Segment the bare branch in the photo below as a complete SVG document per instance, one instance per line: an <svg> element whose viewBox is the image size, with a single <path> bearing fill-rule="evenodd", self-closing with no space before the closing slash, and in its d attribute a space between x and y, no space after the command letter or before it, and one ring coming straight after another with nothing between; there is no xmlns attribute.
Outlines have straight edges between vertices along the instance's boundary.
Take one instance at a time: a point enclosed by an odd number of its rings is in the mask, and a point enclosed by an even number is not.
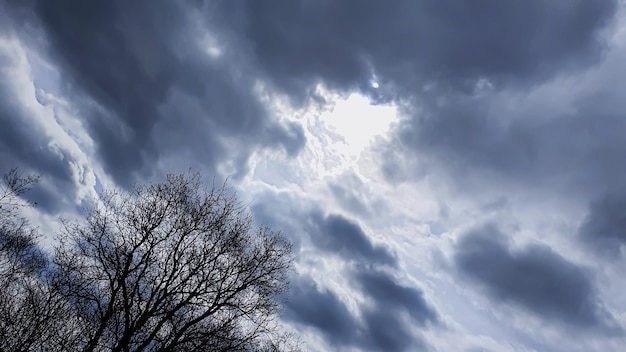
<svg viewBox="0 0 626 352"><path fill-rule="evenodd" d="M244 208L226 186L205 189L199 174L168 175L165 182L139 186L130 194L119 192L108 194L101 206L93 208L84 223L67 225L61 237L61 244L56 250L55 264L58 268L59 282L68 301L75 305L80 318L90 326L85 328L84 349L88 351L105 350L117 351L238 350L255 350L270 343L270 336L279 330L275 318L279 308L276 297L287 290L287 275L291 267L291 244L279 233L268 228L254 229L251 218L245 214Z"/></svg>

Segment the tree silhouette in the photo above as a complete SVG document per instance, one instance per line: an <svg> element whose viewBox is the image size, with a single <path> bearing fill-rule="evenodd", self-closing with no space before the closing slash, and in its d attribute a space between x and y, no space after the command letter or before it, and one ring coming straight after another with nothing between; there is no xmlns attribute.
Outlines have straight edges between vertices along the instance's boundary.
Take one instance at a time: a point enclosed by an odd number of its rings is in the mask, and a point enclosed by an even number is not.
<svg viewBox="0 0 626 352"><path fill-rule="evenodd" d="M227 188L203 190L199 174L188 177L181 175L168 175L166 182L137 187L131 195L121 192L111 193L88 215L85 223L67 224L54 258L63 295L77 308L78 317L85 322L83 334L85 351L106 350L116 351L249 350L259 345L259 341L273 332L273 318L279 306L274 298L287 290L287 276L291 263L291 244L279 234L267 228L253 229L250 217L245 215L236 198L227 194Z"/></svg>
<svg viewBox="0 0 626 352"><path fill-rule="evenodd" d="M29 272L29 281L43 293L37 294L24 290L6 299L45 302L50 302L51 310L42 313L50 318L46 326L58 328L59 334L45 332L39 327L30 327L36 336L27 347L17 347L19 342L1 345L2 350L31 350L35 349L104 351L279 351L289 339L282 334L276 318L280 308L279 298L289 288L287 279L292 263L292 245L281 234L266 227L255 228L245 210L225 186L205 189L199 174L167 175L166 181L137 187L131 192L117 191L106 194L88 213L83 222L65 222L51 261L43 259L42 268ZM20 325L0 317L0 328ZM15 313L24 318L37 313L23 310Z"/></svg>
<svg viewBox="0 0 626 352"><path fill-rule="evenodd" d="M20 213L21 208L32 205L20 197L39 181L39 176L24 175L16 169L11 169L3 178L4 183L0 191L0 288L0 351L56 350L69 349L75 344L71 341L73 335L72 316L72 308L64 298L55 291L47 273L49 266L48 258L37 246L38 233Z"/></svg>

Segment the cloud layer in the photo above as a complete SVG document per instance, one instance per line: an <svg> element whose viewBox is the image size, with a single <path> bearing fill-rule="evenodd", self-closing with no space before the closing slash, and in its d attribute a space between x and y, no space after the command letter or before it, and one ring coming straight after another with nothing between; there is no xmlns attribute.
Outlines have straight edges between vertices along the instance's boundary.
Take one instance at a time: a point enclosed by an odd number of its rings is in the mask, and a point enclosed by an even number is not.
<svg viewBox="0 0 626 352"><path fill-rule="evenodd" d="M104 189L122 187L193 167L218 184L228 177L258 224L276 226L296 244L296 269L283 320L301 336L306 350L427 351L518 350L588 351L618 350L623 344L626 281L621 277L626 220L626 128L624 92L626 48L623 2L608 0L473 2L411 1L199 1L111 1L94 4L76 0L42 1L0 1L0 167L41 173L43 182L28 196L40 205L30 216L52 240L57 217L75 217Z"/></svg>
<svg viewBox="0 0 626 352"><path fill-rule="evenodd" d="M546 246L536 245L514 251L508 248L505 236L491 225L468 232L457 244L457 251L454 256L454 262L461 275L475 281L484 287L488 295L496 301L516 304L541 317L562 324L579 328L583 331L597 329L611 329L612 319L603 309L598 299L593 280L585 269L565 259Z"/></svg>

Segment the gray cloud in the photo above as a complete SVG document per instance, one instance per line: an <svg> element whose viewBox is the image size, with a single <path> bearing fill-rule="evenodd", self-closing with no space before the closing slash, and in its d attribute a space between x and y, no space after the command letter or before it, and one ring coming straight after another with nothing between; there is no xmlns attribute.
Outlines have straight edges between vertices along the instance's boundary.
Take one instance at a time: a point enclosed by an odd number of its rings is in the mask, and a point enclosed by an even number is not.
<svg viewBox="0 0 626 352"><path fill-rule="evenodd" d="M626 197L622 194L609 194L591 203L589 208L589 212L579 229L579 235L583 241L598 252L602 257L608 257L614 259L621 258L623 246L626 244Z"/></svg>
<svg viewBox="0 0 626 352"><path fill-rule="evenodd" d="M9 76L0 71L0 131L0 175L12 168L19 167L24 173L39 173L46 176L41 185L25 195L32 201L36 202L41 210L54 214L60 206L67 206L75 191L70 168L68 161L71 157L63 151L56 152L50 149L48 145L52 141L43 129L32 125L29 112L20 105L14 93L8 86L11 81ZM12 67L12 63L8 62L9 58L0 53L0 66L7 67Z"/></svg>
<svg viewBox="0 0 626 352"><path fill-rule="evenodd" d="M286 305L285 318L317 329L322 332L325 337L331 344L343 346L352 344L359 338L359 322L349 311L343 302L331 291L320 291L310 279L306 278L301 278L298 280L293 280L292 282L290 295Z"/></svg>
<svg viewBox="0 0 626 352"><path fill-rule="evenodd" d="M311 223L311 230L310 234L312 242L315 246L323 250L336 253L346 260L354 260L361 263L370 263L378 265L387 265L396 266L397 262L396 256L387 248L381 245L374 244L364 232L359 225L340 215L333 214L325 216L318 212L313 212L309 220Z"/></svg>
<svg viewBox="0 0 626 352"><path fill-rule="evenodd" d="M382 2L373 0L260 2L256 1L113 1L94 3L77 0L0 1L0 31L18 38L32 57L46 62L56 74L48 77L33 66L34 86L68 101L72 113L78 116L94 144L96 163L122 187L170 167L178 172L192 164L213 175L226 163L238 181L246 174L251 153L269 147L295 157L307 142L299 124L280 121L257 91L259 81L301 103L313 97L318 82L342 92L360 91L376 103L395 101L405 116L384 152L380 167L390 181L412 181L427 175L476 193L486 189L507 195L515 185L527 189L540 188L577 201L594 199L578 233L584 244L617 258L624 243L624 197L612 194L626 187L626 123L623 118L623 64L603 68L612 79L598 75L601 86L570 93L569 86L590 83L580 74L605 63L607 31L618 8L616 0L558 2L551 0L507 2L488 1L452 2L429 0ZM307 278L296 279L286 319L316 328L334 346L391 351L428 349L415 330L436 327L440 318L421 289L395 281L402 266L393 248L372 240L359 223L382 224L389 221L374 199L363 195L360 179L349 177L327 185L339 205L361 219L326 212L324 204L314 204L298 197L265 193L250 207L257 222L279 228L297 244L297 252L305 245L316 255L342 260L352 289L367 300L355 316L335 292L321 290ZM610 314L603 310L591 273L543 245L514 250L496 229L471 231L458 242L453 259L459 274L482 287L489 298L529 311L545 321L574 329L615 331ZM76 155L66 150L51 150L49 132L28 122L28 109L12 96L10 71L0 69L0 168L17 166L43 174L44 184L30 195L50 214L76 199ZM220 55L205 53L204 30L220 45ZM532 93L550 96L544 100L571 99L558 108L527 97ZM442 211L442 221L453 221L454 211ZM0 53L1 68L10 67L9 57ZM581 81L556 83L572 73ZM375 90L368 82L375 77L381 86ZM48 80L58 80L58 87L50 87Z"/></svg>
<svg viewBox="0 0 626 352"><path fill-rule="evenodd" d="M616 327L611 315L605 311L600 302L590 273L582 267L570 262L545 246L535 245L519 250L512 250L508 247L505 236L491 225L469 231L459 240L454 257L454 262L459 274L481 285L492 299L520 307L547 321L554 322L566 327L615 333L621 332L621 328Z"/></svg>
<svg viewBox="0 0 626 352"><path fill-rule="evenodd" d="M329 187L335 197L342 206L346 209L354 213L365 216L369 215L370 213L369 209L364 205L362 201L351 192L348 188L337 185L329 185Z"/></svg>
<svg viewBox="0 0 626 352"><path fill-rule="evenodd" d="M306 275L291 279L293 288L287 304L285 319L318 329L333 347L357 347L363 350L406 351L424 350L428 347L420 336L416 336L413 330L415 325L423 329L439 325L439 314L427 301L422 289L398 283L393 276L399 269L397 256L390 249L374 243L358 224L339 214L324 215L318 206L287 194L266 192L257 198L258 202L252 208L255 220L262 224L274 223L296 240L299 249L305 238L316 251L316 257L335 256L347 264L347 273L353 290L367 299L366 303L357 305L358 315L349 311L346 305L333 291L321 289Z"/></svg>
<svg viewBox="0 0 626 352"><path fill-rule="evenodd" d="M485 180L484 184L491 186L495 174L499 181L550 188L565 192L575 189L597 194L597 188L623 187L624 163L618 162L624 145L619 138L626 129L619 112L600 111L596 99L582 99L567 113L546 110L525 101L505 101L501 92L522 96L540 85L569 74L584 71L601 62L606 52L610 25L617 11L617 1L573 1L566 6L550 1L520 2L513 4L482 1L469 4L422 0L379 3L374 1L298 2L286 1L269 6L255 2L221 3L218 7L233 24L232 30L252 51L260 68L275 85L299 102L310 96L315 84L322 82L333 88L346 91L358 90L371 96L374 101L408 98L419 107L406 106L404 125L396 131L398 144L390 147L381 167L390 181L413 180L425 174L440 171L465 189L468 178ZM340 201L360 212L360 204L336 186L333 190ZM518 104L524 108L500 113L495 107L503 103ZM374 89L367 85L375 74L382 88ZM598 92L598 96L609 96L610 92ZM420 164L411 166L417 155Z"/></svg>
<svg viewBox="0 0 626 352"><path fill-rule="evenodd" d="M14 26L17 32L24 28L36 27L48 45L34 48L46 53L51 61L60 71L62 95L71 100L96 144L98 154L106 170L121 184L128 185L138 176L150 176L156 163L161 157L181 152L191 156L187 163L200 162L214 172L218 163L227 160L235 160L238 175L245 174L248 155L257 147L283 148L288 155L294 155L304 146L304 134L298 125L278 123L254 91L254 71L234 46L221 58L213 60L202 50L200 29L208 19L194 16L195 9L188 3L173 3L165 1L111 2L92 4L71 0L57 2L39 1L29 11L28 4L18 4L23 20ZM247 143L238 143L243 138Z"/></svg>
<svg viewBox="0 0 626 352"><path fill-rule="evenodd" d="M259 63L278 86L296 96L306 94L313 83L322 81L334 88L347 89L364 88L374 72L383 83L392 83L402 87L420 88L429 83L435 82L442 87L466 90L472 88L479 79L486 78L498 84L542 82L565 69L584 66L596 61L600 55L604 44L597 33L611 20L616 8L616 1L574 1L565 6L548 0L528 2L505 3L484 1L465 3L451 3L429 0L382 3L374 1L311 2L307 1L295 2L285 0L269 6L256 2L221 2L221 7L240 27L241 34L253 48Z"/></svg>
<svg viewBox="0 0 626 352"><path fill-rule="evenodd" d="M300 252L302 244L309 237L304 225L306 222L306 214L309 210L310 204L304 200L294 196L286 192L275 192L268 191L257 194L254 203L250 206L250 210L256 224L264 226L272 226L278 229L294 243L296 253Z"/></svg>
<svg viewBox="0 0 626 352"><path fill-rule="evenodd" d="M415 321L422 325L429 321L436 321L439 317L425 302L420 291L416 289L399 285L381 273L369 273L361 272L354 277L359 282L358 286L366 296L373 299L373 305L363 305L358 308L361 312L360 318L351 313L344 302L332 291L320 289L307 277L299 277L292 282L292 290L286 305L285 319L317 329L333 347L357 347L363 350L380 351L408 351L425 350L427 346L423 340L411 332L411 324L401 318L403 309L407 309ZM393 302L396 297L400 302ZM388 292L390 296L383 295Z"/></svg>
<svg viewBox="0 0 626 352"><path fill-rule="evenodd" d="M298 2L286 1L271 7L253 2L223 3L218 7L240 28L232 29L251 47L260 66L270 80L300 102L309 96L314 85L321 81L333 88L347 91L360 90L376 99L410 97L420 108L408 107L404 126L397 131L400 144L390 148L391 157L404 147L409 149L403 156L386 158L382 169L391 181L402 179L402 170L417 155L422 159L428 159L429 165L418 165L419 171L404 173L410 180L439 167L452 179L459 175L481 178L480 172L493 173L503 180L533 185L567 188L559 191L583 188L584 192L594 192L598 184L623 185L624 163L618 162L620 151L609 152L611 146L626 150L618 139L626 128L617 112L600 113L593 101L579 101L570 114L521 108L521 112L509 111L503 117L493 108L504 99L498 93L503 90L523 96L529 89L571 73L583 71L602 61L607 48L607 34L617 9L617 1L573 1L566 6L550 1L520 2L515 4L481 1L468 4L424 0L380 3L374 1ZM358 207L341 189L334 188L334 192L345 202ZM367 86L374 73L382 86L377 90ZM488 88L486 93L477 94L484 86Z"/></svg>
<svg viewBox="0 0 626 352"><path fill-rule="evenodd" d="M438 322L438 315L434 309L427 303L421 290L416 288L402 285L398 283L388 274L381 271L366 271L362 270L355 273L354 278L361 289L370 297L375 300L379 310L393 315L402 312L407 312L412 319L417 323L421 325Z"/></svg>
<svg viewBox="0 0 626 352"><path fill-rule="evenodd" d="M251 208L256 221L261 224L273 224L280 228L300 246L303 239L308 239L309 243L326 254L335 254L345 261L395 267L397 265L397 256L391 249L381 244L374 243L358 224L339 214L324 214L319 206L298 198L291 197L285 194L275 194L268 192L259 196L256 203ZM275 209L281 209L278 213Z"/></svg>
<svg viewBox="0 0 626 352"><path fill-rule="evenodd" d="M363 314L367 333L363 346L370 350L379 351L422 351L426 350L426 344L413 336L408 329L408 324L402 322L395 315L380 309L365 309Z"/></svg>
<svg viewBox="0 0 626 352"><path fill-rule="evenodd" d="M435 324L439 322L438 313L426 302L423 293L420 289L399 284L389 274L379 270L357 270L352 277L365 296L372 299L372 305L363 309L364 322L368 333L367 345L377 347L374 349L387 351L426 350L426 343L413 335L410 331L410 324L403 319L403 313L407 313L415 323L423 327L429 324Z"/></svg>
<svg viewBox="0 0 626 352"><path fill-rule="evenodd" d="M522 98L511 98L505 94L488 92L479 96L453 95L447 97L448 102L442 105L428 104L419 118L407 120L399 130L401 144L409 149L409 155L421 155L421 168L429 168L429 172L440 172L462 188L472 188L465 185L471 180L477 180L480 186L493 189L494 183L571 193L573 191L584 199L595 197L610 190L623 188L626 184L622 175L626 175L626 166L620 160L626 149L626 143L621 136L626 132L626 123L619 112L600 108L601 103L615 107L624 105L614 97L603 103L586 94L570 108L571 113L551 110L540 106L542 102L526 101ZM389 158L386 167L391 170L398 168L395 164L402 161ZM503 104L518 104L520 108L513 110L501 109ZM601 89L598 94L608 94L613 87ZM554 93L547 89L547 94Z"/></svg>

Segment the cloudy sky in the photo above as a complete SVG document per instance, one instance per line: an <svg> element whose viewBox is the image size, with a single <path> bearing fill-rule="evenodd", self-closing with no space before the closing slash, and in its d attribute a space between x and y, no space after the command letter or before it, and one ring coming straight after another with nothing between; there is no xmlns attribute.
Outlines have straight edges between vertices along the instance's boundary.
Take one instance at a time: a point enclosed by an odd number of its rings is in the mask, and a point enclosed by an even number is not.
<svg viewBox="0 0 626 352"><path fill-rule="evenodd" d="M0 170L16 167L41 174L42 182L30 195L39 205L30 215L51 242L59 215L72 218L103 189L122 187L192 168L202 172L208 181L229 179L259 224L274 226L297 243L296 273L282 320L300 336L305 351L617 351L626 343L626 125L626 19L622 2L607 0L462 1L398 0L155 1L0 0Z"/></svg>

